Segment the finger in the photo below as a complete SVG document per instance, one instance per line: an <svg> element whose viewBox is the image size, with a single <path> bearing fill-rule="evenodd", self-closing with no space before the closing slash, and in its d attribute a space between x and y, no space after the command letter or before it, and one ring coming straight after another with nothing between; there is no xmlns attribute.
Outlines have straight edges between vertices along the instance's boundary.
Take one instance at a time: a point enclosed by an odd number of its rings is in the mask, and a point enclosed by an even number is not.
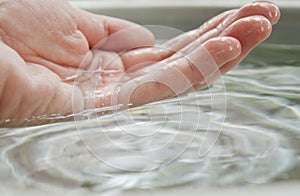
<svg viewBox="0 0 300 196"><path fill-rule="evenodd" d="M177 51L203 35L212 30L217 32L215 33L207 33L211 35L205 37L202 42L204 42L214 36L219 34L230 25L237 20L250 16L256 15L260 15L265 17L270 21L272 25L277 23L280 17L280 11L277 6L270 2L254 2L244 6L238 10L232 10L225 12L205 23L200 28L181 35L163 45L165 47L171 50Z"/></svg>
<svg viewBox="0 0 300 196"><path fill-rule="evenodd" d="M128 50L140 47L149 47L154 45L155 39L152 33L144 27L128 21L116 18L105 16L97 15L81 10L77 9L78 15L78 28L86 37L89 43L90 48L95 48L95 47L110 51L114 51L118 52L121 51Z"/></svg>
<svg viewBox="0 0 300 196"><path fill-rule="evenodd" d="M227 62L237 57L240 53L240 44L237 39L230 37L220 37L218 38L212 39L200 46L194 51L188 55L170 63L170 64L161 65L159 69L156 69L149 73L131 80L122 85L117 101L125 106L129 104L135 106L166 98L174 95L178 95L183 93L190 88L196 83L207 80L213 73L218 72L219 68Z"/></svg>
<svg viewBox="0 0 300 196"><path fill-rule="evenodd" d="M202 41L202 43L213 37L222 33L222 31L236 21L240 19L255 15L259 15L263 16L269 20L272 25L278 22L280 16L280 12L277 6L270 2L253 2L255 3L248 4L244 6L238 10L234 10L228 11L214 18L208 22L203 25L200 29L200 33L197 34L188 32L169 42L165 45L162 45L172 50L179 51L175 49L179 49L184 48L179 46L185 46L188 44L182 45L175 45L179 43L185 42L193 37L196 38L191 41L186 43L190 43L201 37L205 34L207 34ZM212 33L208 32L212 30ZM196 30L190 32L198 31Z"/></svg>
<svg viewBox="0 0 300 196"><path fill-rule="evenodd" d="M229 18L235 13L239 10L235 9L234 10L230 10L222 13L214 17L208 21L206 22L198 28L190 31L186 33L180 35L168 41L161 46L171 51L177 51L181 49L197 39L206 33L216 28L225 20Z"/></svg>
<svg viewBox="0 0 300 196"><path fill-rule="evenodd" d="M159 61L168 57L172 55L177 51L182 48L181 52L186 54L190 52L200 44L203 43L209 39L217 36L221 34L223 30L229 26L235 21L249 16L256 15L260 15L265 17L273 24L277 23L280 17L280 12L277 6L272 3L268 2L257 2L248 4L239 9L238 11L234 10L224 13L214 18L199 29L194 30L186 33L174 39L168 43L166 49L158 48L150 49L146 49L136 50L131 52L125 53L122 57L126 68L129 68L144 61ZM180 56L174 55L173 60L180 58ZM198 39L195 41L193 40Z"/></svg>
<svg viewBox="0 0 300 196"><path fill-rule="evenodd" d="M199 44L203 43L208 40L214 37L221 35L226 35L222 33L225 30L236 21L241 20L239 19L247 18L250 16L263 16L270 21L271 25L277 22L280 16L279 8L272 3L268 2L254 2L256 3L249 4L243 7L237 12L230 17L228 17L214 29L213 29L209 31L187 46L181 50L180 51L181 54L185 55L189 53L199 46ZM175 60L181 57L177 55L173 55L168 61Z"/></svg>
<svg viewBox="0 0 300 196"><path fill-rule="evenodd" d="M224 36L230 36L234 37L239 40L242 46L242 51L239 57L230 62L226 64L221 68L221 72L224 73L231 69L246 57L249 52L259 44L270 36L272 30L272 26L269 20L262 16L254 16L242 19L241 19L237 21L225 30L221 35Z"/></svg>
<svg viewBox="0 0 300 196"><path fill-rule="evenodd" d="M160 47L150 48L142 48L127 52L121 55L121 57L124 63L125 69L128 69L135 65L139 64L146 61L159 61L163 59L167 58L185 46L196 40L199 37L218 26L218 24L222 22L225 18L237 11L235 10L230 10L219 15L213 18L205 23L199 28L195 29L183 34L176 37L167 42Z"/></svg>
<svg viewBox="0 0 300 196"><path fill-rule="evenodd" d="M269 1L258 1L246 5L241 8L239 12L236 12L234 16L230 19L224 23L226 23L231 24L238 19L244 18L250 16L256 15L260 15L263 16L269 20L272 25L276 24L280 18L280 11L278 7L273 3Z"/></svg>
<svg viewBox="0 0 300 196"><path fill-rule="evenodd" d="M241 52L239 56L233 60L228 62L220 68L220 73L223 74L234 68L239 62L243 60L252 49L266 39L270 35L272 30L272 26L269 20L262 16L253 16L244 18L237 21L227 28L220 36L230 36L236 38L241 44ZM206 84L197 84L193 87L196 89L200 89L209 86L218 79L219 73L212 76Z"/></svg>

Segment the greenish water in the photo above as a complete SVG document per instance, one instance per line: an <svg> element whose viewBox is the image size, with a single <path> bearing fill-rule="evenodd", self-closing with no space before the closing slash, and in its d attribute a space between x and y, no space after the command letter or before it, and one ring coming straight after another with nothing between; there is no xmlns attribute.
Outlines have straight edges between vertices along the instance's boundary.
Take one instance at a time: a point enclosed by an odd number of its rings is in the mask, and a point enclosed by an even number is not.
<svg viewBox="0 0 300 196"><path fill-rule="evenodd" d="M42 192L57 188L68 190L82 188L97 192L104 192L109 190L148 189L158 189L184 185L215 186L258 184L271 183L275 181L300 180L300 166L299 162L300 144L300 46L263 45L258 48L239 66L223 77L211 88L181 97L146 105L132 110L105 116L99 116L91 111L86 114L87 120L78 120L67 122L31 127L11 129L0 129L0 192L13 193L18 190L36 189Z"/></svg>

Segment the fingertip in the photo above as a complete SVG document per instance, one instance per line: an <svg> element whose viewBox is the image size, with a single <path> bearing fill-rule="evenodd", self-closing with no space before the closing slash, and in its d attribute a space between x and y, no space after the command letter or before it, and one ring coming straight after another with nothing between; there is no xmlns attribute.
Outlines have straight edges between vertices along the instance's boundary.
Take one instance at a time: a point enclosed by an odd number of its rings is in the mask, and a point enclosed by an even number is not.
<svg viewBox="0 0 300 196"><path fill-rule="evenodd" d="M155 45L155 37L153 33L148 29L144 26L140 25L136 25L137 32L135 32L139 35L143 35L141 37L140 43L142 46L143 47L150 47Z"/></svg>
<svg viewBox="0 0 300 196"><path fill-rule="evenodd" d="M267 1L256 1L246 5L241 8L241 12L246 13L252 13L254 9L255 10L260 10L261 15L265 17L270 21L272 25L277 23L280 18L280 10L277 5L276 6L273 2Z"/></svg>
<svg viewBox="0 0 300 196"><path fill-rule="evenodd" d="M271 33L272 29L272 25L271 23L266 17L262 16L250 16L239 20L234 23L229 27L222 33L222 36L228 36L233 37L238 40L241 44L241 54L235 59L229 62L222 66L220 70L222 74L226 73L230 70L246 57L249 52L259 44L265 40L267 38L268 38Z"/></svg>
<svg viewBox="0 0 300 196"><path fill-rule="evenodd" d="M273 19L271 22L273 25L277 23L278 23L279 20L281 16L281 13L279 7L274 4L273 5L273 11L272 9L269 13L270 17L274 18Z"/></svg>
<svg viewBox="0 0 300 196"><path fill-rule="evenodd" d="M141 27L142 31L144 31L145 37L145 42L146 42L145 44L149 46L151 46L155 45L155 40L156 40L154 35L150 30L143 26Z"/></svg>
<svg viewBox="0 0 300 196"><path fill-rule="evenodd" d="M208 51L216 63L216 64L220 66L233 59L239 56L241 53L242 48L239 40L233 37L227 36L221 36L223 37L218 37L211 39L204 43L204 46Z"/></svg>
<svg viewBox="0 0 300 196"><path fill-rule="evenodd" d="M278 6L272 2L268 1L258 1L253 3L254 6L261 6L266 8L268 9L267 13L266 11L264 15L267 19L268 18L272 25L277 23L280 18L281 12L280 14L280 10Z"/></svg>
<svg viewBox="0 0 300 196"><path fill-rule="evenodd" d="M231 25L225 30L223 32L220 36L228 36L236 38L241 43L242 49L243 51L247 51L251 49L263 41L270 36L272 29L272 25L270 21L266 18L263 16L248 16L250 17L242 18L235 22Z"/></svg>

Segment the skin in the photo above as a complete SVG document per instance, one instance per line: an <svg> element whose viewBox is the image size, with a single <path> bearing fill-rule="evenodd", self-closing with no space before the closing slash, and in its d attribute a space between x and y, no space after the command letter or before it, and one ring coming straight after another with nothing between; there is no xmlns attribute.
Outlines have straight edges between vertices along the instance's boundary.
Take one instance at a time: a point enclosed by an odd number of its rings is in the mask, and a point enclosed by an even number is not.
<svg viewBox="0 0 300 196"><path fill-rule="evenodd" d="M219 77L234 67L256 46L266 39L271 33L272 25L276 24L280 17L279 9L273 4L266 2L257 2L246 5L239 9L227 11L215 17L200 27L179 36L158 47L154 47L155 38L147 29L131 22L115 18L92 14L71 6L67 2L60 0L0 0L0 122L6 119L13 119L13 125L19 125L23 123L25 118L31 118L35 116L57 114L66 115L85 110L119 104L135 106L170 97L209 86Z"/></svg>

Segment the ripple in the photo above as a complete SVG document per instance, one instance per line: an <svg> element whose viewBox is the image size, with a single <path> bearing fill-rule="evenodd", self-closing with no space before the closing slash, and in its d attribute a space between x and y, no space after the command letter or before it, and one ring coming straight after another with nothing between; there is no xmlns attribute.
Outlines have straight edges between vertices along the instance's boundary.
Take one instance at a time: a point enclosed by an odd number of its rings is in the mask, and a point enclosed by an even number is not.
<svg viewBox="0 0 300 196"><path fill-rule="evenodd" d="M236 184L249 182L254 183L268 182L291 168L295 163L295 151L286 137L275 130L283 127L290 130L296 127L290 127L284 123L268 118L268 114L257 105L254 110L248 110L262 98L250 96L241 97L234 93L227 95L229 104L225 123L215 120L207 130L207 120L212 118L212 114L190 110L183 113L175 109L178 105L169 106L166 101L163 111L171 110L173 121L161 121L156 115L161 115L158 103L132 110L127 117L123 114L91 120L80 121L76 123L70 122L17 130L7 133L6 140L16 142L5 150L5 156L16 177L20 179L66 187L89 187L97 191L101 191L115 188L126 189L155 188L173 186L190 183L217 185ZM174 116L184 116L181 118L187 119L199 114L203 124L196 126L190 123L180 123ZM133 133L153 131L153 129L157 129L155 134L145 137L129 133L123 130L129 130ZM284 107L272 100L263 100L274 106L269 108ZM141 117L149 115L151 110L152 121L148 121ZM247 106L241 104L247 101ZM191 107L193 102L188 102Z"/></svg>

